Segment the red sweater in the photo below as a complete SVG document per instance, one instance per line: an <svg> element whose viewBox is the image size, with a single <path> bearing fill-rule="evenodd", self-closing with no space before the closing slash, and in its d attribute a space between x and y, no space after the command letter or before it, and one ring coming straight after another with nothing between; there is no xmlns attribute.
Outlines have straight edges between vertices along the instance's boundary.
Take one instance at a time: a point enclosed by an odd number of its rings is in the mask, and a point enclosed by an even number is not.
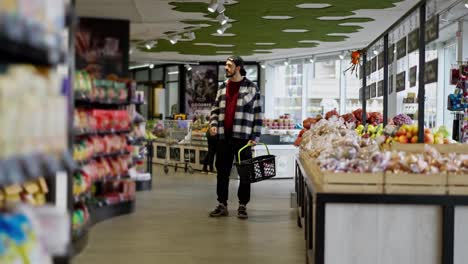
<svg viewBox="0 0 468 264"><path fill-rule="evenodd" d="M226 107L225 112L224 125L225 133L227 134L231 134L233 130L235 114L236 111L237 101L239 93L241 82L234 82L230 80L227 82L226 97Z"/></svg>

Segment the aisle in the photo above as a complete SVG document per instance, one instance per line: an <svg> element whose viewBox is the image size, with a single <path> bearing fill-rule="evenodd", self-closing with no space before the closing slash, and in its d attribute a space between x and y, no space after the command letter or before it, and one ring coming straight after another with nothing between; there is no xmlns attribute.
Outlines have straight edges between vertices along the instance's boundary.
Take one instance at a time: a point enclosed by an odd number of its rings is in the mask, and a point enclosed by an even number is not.
<svg viewBox="0 0 468 264"><path fill-rule="evenodd" d="M153 264L157 263L168 264L266 264L305 263L305 243L302 230L297 228L295 218L289 205L290 191L293 187L293 180L281 180L264 182L253 186L252 202L249 206L249 220L241 221L236 218L237 202L236 196L237 182L231 181L231 201L229 218L215 219L208 217L208 213L215 205L215 176L199 175L182 175L161 176L156 168L157 177L156 186L153 191L138 194L136 213L106 221L92 228L88 248L74 260L74 264Z"/></svg>

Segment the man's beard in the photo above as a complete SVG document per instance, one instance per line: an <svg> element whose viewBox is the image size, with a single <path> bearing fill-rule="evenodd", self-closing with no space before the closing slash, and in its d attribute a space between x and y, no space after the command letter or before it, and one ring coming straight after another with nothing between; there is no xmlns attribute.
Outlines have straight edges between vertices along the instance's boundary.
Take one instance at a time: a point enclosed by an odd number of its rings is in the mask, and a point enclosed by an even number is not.
<svg viewBox="0 0 468 264"><path fill-rule="evenodd" d="M228 72L226 72L226 77L229 78L233 77L235 74L235 73L228 74L230 73Z"/></svg>

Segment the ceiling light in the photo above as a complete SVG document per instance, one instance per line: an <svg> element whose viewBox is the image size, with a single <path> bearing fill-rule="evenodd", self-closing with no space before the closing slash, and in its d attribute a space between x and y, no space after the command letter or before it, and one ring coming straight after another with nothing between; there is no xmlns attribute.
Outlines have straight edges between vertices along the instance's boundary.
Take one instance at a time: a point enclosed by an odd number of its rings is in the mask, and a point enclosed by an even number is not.
<svg viewBox="0 0 468 264"><path fill-rule="evenodd" d="M285 60L284 63L285 66L288 66L289 65L289 61L287 60Z"/></svg>
<svg viewBox="0 0 468 264"><path fill-rule="evenodd" d="M233 25L230 24L226 24L224 25L220 28L217 30L217 33L221 35L224 34L225 31Z"/></svg>
<svg viewBox="0 0 468 264"><path fill-rule="evenodd" d="M225 10L225 6L221 3L219 5L218 3L217 12L220 13L224 13L226 9Z"/></svg>
<svg viewBox="0 0 468 264"><path fill-rule="evenodd" d="M179 74L179 71L175 71L171 72L168 72L168 75L174 75Z"/></svg>
<svg viewBox="0 0 468 264"><path fill-rule="evenodd" d="M464 5L467 9L468 7L468 0L465 0L464 3Z"/></svg>
<svg viewBox="0 0 468 264"><path fill-rule="evenodd" d="M193 32L188 32L184 34L187 39L190 40L195 40L196 38L195 33Z"/></svg>
<svg viewBox="0 0 468 264"><path fill-rule="evenodd" d="M185 67L187 71L191 71L192 69L192 68L189 64L185 64Z"/></svg>
<svg viewBox="0 0 468 264"><path fill-rule="evenodd" d="M378 51L376 50L373 51L374 55L378 55Z"/></svg>
<svg viewBox="0 0 468 264"><path fill-rule="evenodd" d="M154 68L154 64L149 64L149 68L152 69Z"/></svg>
<svg viewBox="0 0 468 264"><path fill-rule="evenodd" d="M312 63L314 63L314 57L310 57L312 58L309 58L309 62Z"/></svg>
<svg viewBox="0 0 468 264"><path fill-rule="evenodd" d="M156 45L157 45L157 41L151 40L153 41L148 41L145 45L146 49L150 50L151 49Z"/></svg>
<svg viewBox="0 0 468 264"><path fill-rule="evenodd" d="M224 15L224 13L222 13L218 15L216 19L218 20L221 25L225 25L227 23L229 18Z"/></svg>
<svg viewBox="0 0 468 264"><path fill-rule="evenodd" d="M133 49L129 49L129 54L130 56L133 52Z"/></svg>
<svg viewBox="0 0 468 264"><path fill-rule="evenodd" d="M265 69L266 68L266 64L265 66L262 62L260 65L262 69Z"/></svg>
<svg viewBox="0 0 468 264"><path fill-rule="evenodd" d="M179 36L181 35L175 35L171 37L170 38L169 40L171 44L175 45L181 37Z"/></svg>
<svg viewBox="0 0 468 264"><path fill-rule="evenodd" d="M208 7L208 11L212 13L213 13L217 10L218 6L218 1L216 0L211 0L211 1Z"/></svg>
<svg viewBox="0 0 468 264"><path fill-rule="evenodd" d="M339 57L340 60L343 60L344 59L344 55L342 54L340 54Z"/></svg>

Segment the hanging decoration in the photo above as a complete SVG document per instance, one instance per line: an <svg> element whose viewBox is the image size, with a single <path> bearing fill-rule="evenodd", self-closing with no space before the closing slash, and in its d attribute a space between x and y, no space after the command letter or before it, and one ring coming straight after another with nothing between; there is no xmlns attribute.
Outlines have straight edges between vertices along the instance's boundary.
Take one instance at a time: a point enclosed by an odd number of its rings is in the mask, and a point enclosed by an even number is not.
<svg viewBox="0 0 468 264"><path fill-rule="evenodd" d="M355 73L357 77L358 75L358 71L359 67L361 64L361 59L362 53L365 51L361 50L351 51L351 59L350 64L352 65L343 72L345 73L350 70L351 70L351 74Z"/></svg>

